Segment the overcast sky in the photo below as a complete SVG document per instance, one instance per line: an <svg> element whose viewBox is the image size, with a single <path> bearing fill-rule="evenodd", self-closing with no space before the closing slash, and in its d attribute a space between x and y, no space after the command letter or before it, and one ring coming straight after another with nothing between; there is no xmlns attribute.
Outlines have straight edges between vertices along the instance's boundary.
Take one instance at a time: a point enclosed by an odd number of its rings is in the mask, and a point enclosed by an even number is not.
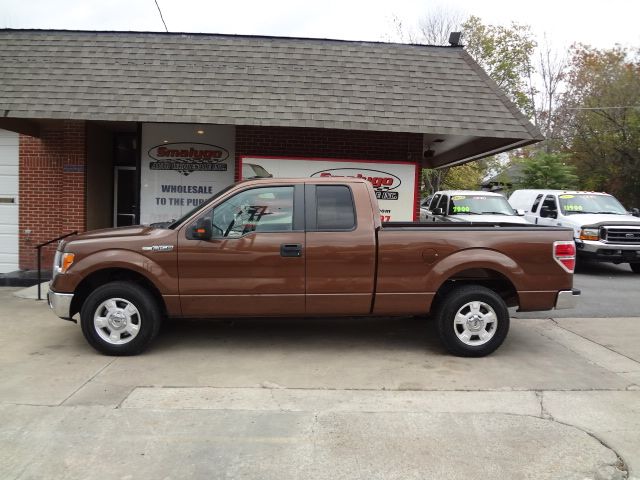
<svg viewBox="0 0 640 480"><path fill-rule="evenodd" d="M425 13L437 7L453 8L466 15L475 14L489 24L508 24L512 21L530 25L538 37L546 34L557 48L562 48L574 42L580 42L603 48L619 43L627 46L640 47L640 0L537 0L533 1L511 0L450 0L446 2L410 0L327 0L319 1L289 0L278 1L250 0L158 0L170 31L330 38L354 40L387 40L393 32L392 16L396 16L409 26L414 26ZM0 28L20 28L160 31L164 29L153 0L0 0Z"/></svg>

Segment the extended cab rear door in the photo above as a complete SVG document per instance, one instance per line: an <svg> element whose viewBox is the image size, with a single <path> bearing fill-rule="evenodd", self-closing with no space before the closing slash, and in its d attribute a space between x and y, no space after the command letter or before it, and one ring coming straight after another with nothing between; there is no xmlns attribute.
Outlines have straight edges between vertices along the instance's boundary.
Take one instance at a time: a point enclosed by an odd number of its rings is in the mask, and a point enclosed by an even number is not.
<svg viewBox="0 0 640 480"><path fill-rule="evenodd" d="M197 317L243 315L247 316L296 315L305 314L305 269L304 184L269 184L263 186L254 184L235 193L215 206L207 209L179 233L178 259L180 298L183 315ZM209 240L196 240L190 233L200 217L210 217L214 236Z"/></svg>
<svg viewBox="0 0 640 480"><path fill-rule="evenodd" d="M372 305L375 275L376 242L373 215L377 215L377 204L372 206L370 193L365 183L335 183L306 184L305 188L306 224L306 258L307 280L306 311L308 315L356 315L369 313Z"/></svg>

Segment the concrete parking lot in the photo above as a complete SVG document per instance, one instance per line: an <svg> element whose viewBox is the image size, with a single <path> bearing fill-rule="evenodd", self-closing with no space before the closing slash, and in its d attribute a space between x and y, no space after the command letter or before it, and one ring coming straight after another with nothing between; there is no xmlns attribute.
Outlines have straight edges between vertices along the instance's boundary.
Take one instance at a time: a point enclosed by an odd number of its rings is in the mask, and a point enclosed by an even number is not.
<svg viewBox="0 0 640 480"><path fill-rule="evenodd" d="M433 323L422 319L313 319L168 322L150 352L137 357L115 358L98 355L86 344L77 325L57 319L42 302L14 297L15 289L3 288L0 292L0 479L128 479L237 478L259 479L338 478L461 478L603 479L640 478L640 318L634 316L599 318L556 318L553 311L536 319L514 318L508 340L494 355L479 359L462 359L447 355L439 344ZM588 273L575 280L589 282Z"/></svg>

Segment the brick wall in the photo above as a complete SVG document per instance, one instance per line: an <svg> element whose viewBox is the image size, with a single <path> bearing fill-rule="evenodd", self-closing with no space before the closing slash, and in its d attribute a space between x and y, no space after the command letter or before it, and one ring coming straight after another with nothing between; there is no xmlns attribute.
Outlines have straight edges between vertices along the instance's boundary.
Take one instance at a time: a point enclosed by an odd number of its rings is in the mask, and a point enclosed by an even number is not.
<svg viewBox="0 0 640 480"><path fill-rule="evenodd" d="M246 155L334 158L391 161L420 161L423 153L423 141L422 134L321 129L276 127L260 127L238 126L236 130L236 181L241 178L240 157ZM419 204L415 203L416 213L419 214Z"/></svg>
<svg viewBox="0 0 640 480"><path fill-rule="evenodd" d="M31 269L36 267L36 252L33 247L39 243L75 230L86 230L86 122L65 120L44 128L40 138L20 135L20 177L19 181L20 199L19 228L20 268ZM418 161L422 154L422 136L418 134L276 127L255 127L239 126L236 130L236 173L240 176L239 161L241 155L258 155L314 157L393 161ZM43 266L48 269L55 251L55 243L43 250Z"/></svg>
<svg viewBox="0 0 640 480"><path fill-rule="evenodd" d="M19 193L20 197L19 222L19 245L20 269L32 269L36 267L36 251L33 246L74 230L83 231L86 227L85 174L86 152L86 139L85 122L64 120L43 128L41 137L37 138L24 135L20 135L19 160ZM43 266L49 270L56 245L55 243L43 250ZM29 234L24 232L30 230Z"/></svg>

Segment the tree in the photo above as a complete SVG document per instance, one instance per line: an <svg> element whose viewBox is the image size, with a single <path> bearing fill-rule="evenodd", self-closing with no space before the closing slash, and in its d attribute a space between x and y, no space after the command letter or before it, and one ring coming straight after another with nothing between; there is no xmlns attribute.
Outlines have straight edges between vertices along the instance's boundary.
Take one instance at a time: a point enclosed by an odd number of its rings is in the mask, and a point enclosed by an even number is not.
<svg viewBox="0 0 640 480"><path fill-rule="evenodd" d="M463 165L440 169L423 169L422 173L423 187L425 192L433 193L439 190L452 189L463 189L474 190L478 189L486 173L486 165L481 161L476 162L471 162Z"/></svg>
<svg viewBox="0 0 640 480"><path fill-rule="evenodd" d="M640 52L632 52L619 46L611 49L600 50L578 44L574 49L567 79L568 89L563 98L562 107L568 120L562 132L563 145L570 154L584 187L590 190L606 191L621 199L629 207L640 206Z"/></svg>
<svg viewBox="0 0 640 480"><path fill-rule="evenodd" d="M531 57L536 47L536 43L528 26L512 23L510 27L489 25L484 25L479 17L471 16L462 24L463 34L463 42L467 51L517 106L530 118L533 113L533 107L530 80L532 72Z"/></svg>
<svg viewBox="0 0 640 480"><path fill-rule="evenodd" d="M522 175L518 183L518 188L547 189L575 189L577 184L578 178L575 172L575 167L567 163L566 155L558 154L551 154L544 152L539 152L533 156L520 161L523 167Z"/></svg>
<svg viewBox="0 0 640 480"><path fill-rule="evenodd" d="M461 31L462 25L464 21L464 15L459 11L443 7L436 7L418 21L418 32L417 36L420 42L430 45L449 45L449 36L451 32L457 31Z"/></svg>
<svg viewBox="0 0 640 480"><path fill-rule="evenodd" d="M542 44L538 46L538 56L535 72L531 71L530 88L531 97L534 108L533 113L533 122L541 131L546 138L542 145L547 153L560 150L560 131L565 120L565 112L559 108L562 88L566 77L568 64L567 57L563 54L559 54L557 50L553 49L545 35ZM534 87L534 72L536 80L535 84L541 88Z"/></svg>

